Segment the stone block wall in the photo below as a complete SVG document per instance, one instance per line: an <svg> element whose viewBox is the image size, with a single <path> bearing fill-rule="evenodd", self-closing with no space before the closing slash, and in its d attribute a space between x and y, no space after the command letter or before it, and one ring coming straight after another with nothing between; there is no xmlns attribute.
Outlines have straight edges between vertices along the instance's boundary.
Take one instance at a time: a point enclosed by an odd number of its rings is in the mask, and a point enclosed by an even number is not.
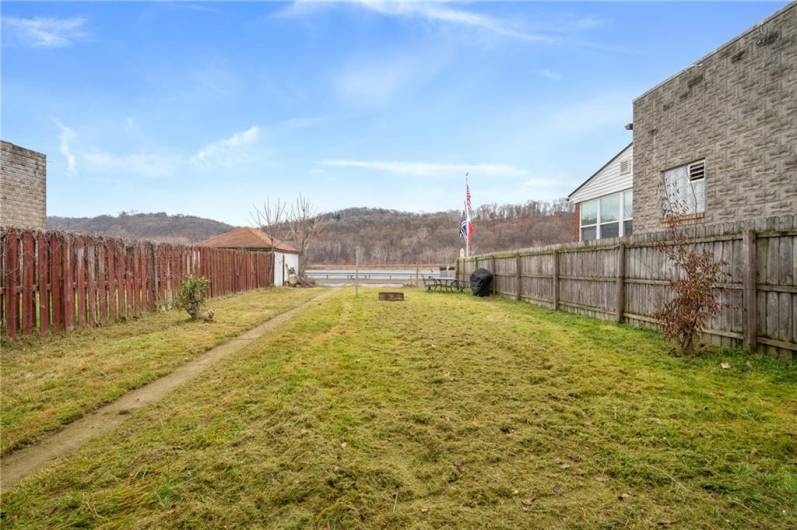
<svg viewBox="0 0 797 530"><path fill-rule="evenodd" d="M37 229L45 229L46 205L46 155L27 149L5 141L0 141L0 226Z"/></svg>
<svg viewBox="0 0 797 530"><path fill-rule="evenodd" d="M797 4L792 3L690 67L634 100L634 232L644 232L661 228L662 173L668 169L705 159L705 185L706 203L704 216L696 222L714 223L797 213Z"/></svg>

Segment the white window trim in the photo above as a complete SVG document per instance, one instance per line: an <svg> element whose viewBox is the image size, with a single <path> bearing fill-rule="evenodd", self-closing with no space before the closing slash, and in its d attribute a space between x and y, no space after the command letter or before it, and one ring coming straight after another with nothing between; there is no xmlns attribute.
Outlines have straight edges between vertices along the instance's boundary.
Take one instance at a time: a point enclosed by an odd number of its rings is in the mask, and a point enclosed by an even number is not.
<svg viewBox="0 0 797 530"><path fill-rule="evenodd" d="M583 228L596 228L596 240L601 239L601 224L606 224L601 222L601 214L600 199L618 194L620 195L619 208L618 216L616 221L608 221L610 222L619 222L618 237L624 237L624 227L625 221L633 220L633 210L630 217L625 217L625 208L626 192L630 191L634 192L632 187L618 192L611 193L579 203L581 205L585 203L595 201L597 202L597 209L596 222L584 226L581 222L581 206L579 207L579 241L583 241L582 232Z"/></svg>

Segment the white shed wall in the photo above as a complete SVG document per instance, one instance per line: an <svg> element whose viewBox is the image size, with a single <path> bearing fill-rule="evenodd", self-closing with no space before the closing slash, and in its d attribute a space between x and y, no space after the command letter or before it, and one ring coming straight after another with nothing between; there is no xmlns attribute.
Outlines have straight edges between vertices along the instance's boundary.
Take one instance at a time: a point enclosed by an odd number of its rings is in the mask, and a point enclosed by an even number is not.
<svg viewBox="0 0 797 530"><path fill-rule="evenodd" d="M289 269L293 268L297 273L299 269L299 255L294 253L275 252L275 262L274 283L275 287L279 287L283 285L287 282L289 275Z"/></svg>

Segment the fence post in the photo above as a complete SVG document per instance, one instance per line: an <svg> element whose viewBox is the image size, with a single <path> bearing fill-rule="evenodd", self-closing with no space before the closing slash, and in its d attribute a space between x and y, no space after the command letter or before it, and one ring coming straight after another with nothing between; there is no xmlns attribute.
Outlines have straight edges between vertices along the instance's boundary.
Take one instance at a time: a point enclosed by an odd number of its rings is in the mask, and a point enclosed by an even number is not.
<svg viewBox="0 0 797 530"><path fill-rule="evenodd" d="M497 285L498 281L498 277L496 267L496 262L495 255L491 255L491 272L493 273L492 292L493 295L497 293L498 291Z"/></svg>
<svg viewBox="0 0 797 530"><path fill-rule="evenodd" d="M519 251L516 254L516 300L520 301L522 298L522 273L521 266L522 262L521 257Z"/></svg>
<svg viewBox="0 0 797 530"><path fill-rule="evenodd" d="M153 267L153 300L154 308L157 309L161 307L162 301L160 298L160 253L159 251L160 245L156 243L152 245Z"/></svg>
<svg viewBox="0 0 797 530"><path fill-rule="evenodd" d="M625 287L624 283L625 267L625 244L621 242L618 244L617 251L617 259L616 294L616 322L621 323L623 320L625 296Z"/></svg>
<svg viewBox="0 0 797 530"><path fill-rule="evenodd" d="M559 280L559 250L555 249L553 252L553 302L554 310L558 310L559 308L560 289Z"/></svg>
<svg viewBox="0 0 797 530"><path fill-rule="evenodd" d="M752 230L746 230L743 235L743 300L744 322L744 347L751 352L755 352L757 345L757 308L756 279L757 275L756 268L756 233Z"/></svg>

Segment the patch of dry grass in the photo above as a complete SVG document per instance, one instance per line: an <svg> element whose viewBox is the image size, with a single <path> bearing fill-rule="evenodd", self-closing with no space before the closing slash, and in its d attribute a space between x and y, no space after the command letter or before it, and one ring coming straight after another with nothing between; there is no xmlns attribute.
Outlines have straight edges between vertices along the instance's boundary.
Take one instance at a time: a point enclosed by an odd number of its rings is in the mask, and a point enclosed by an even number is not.
<svg viewBox="0 0 797 530"><path fill-rule="evenodd" d="M0 364L2 379L0 398L2 404L0 450L4 454L39 437L46 432L68 423L131 390L170 372L177 366L218 344L316 295L319 290L270 290L254 291L210 300L207 307L216 312L216 322L190 322L184 311L176 310L146 315L139 319L95 329L78 331L68 336L61 335L3 343Z"/></svg>
<svg viewBox="0 0 797 530"><path fill-rule="evenodd" d="M794 364L722 351L697 360L667 356L657 334L553 312L515 302L409 291L405 303L379 303L370 289L357 299L345 290L286 325L282 333L258 342L158 405L135 413L118 431L95 440L73 456L20 484L3 499L8 527L123 526L163 527L384 528L676 527L683 528L794 528L796 524L797 371Z"/></svg>

